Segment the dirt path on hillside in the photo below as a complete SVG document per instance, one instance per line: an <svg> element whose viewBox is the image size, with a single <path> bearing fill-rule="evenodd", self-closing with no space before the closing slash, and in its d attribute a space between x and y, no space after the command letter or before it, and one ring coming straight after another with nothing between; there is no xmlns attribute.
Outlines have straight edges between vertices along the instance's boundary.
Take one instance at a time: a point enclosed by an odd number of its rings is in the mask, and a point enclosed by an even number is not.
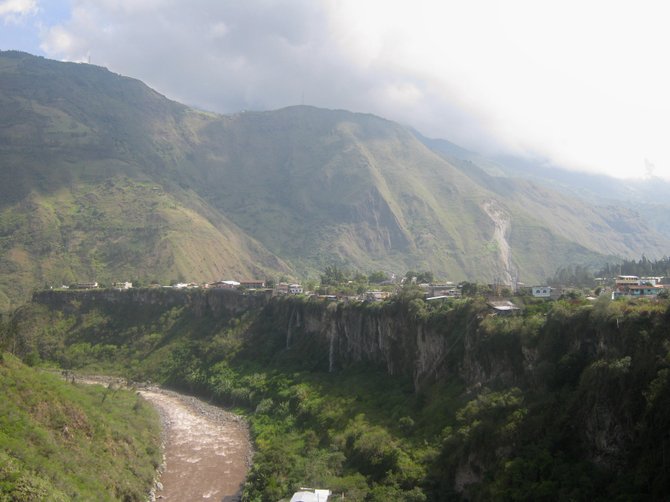
<svg viewBox="0 0 670 502"><path fill-rule="evenodd" d="M240 417L195 398L155 387L142 387L136 391L156 407L161 417L164 457L162 471L151 498L160 501L190 501L205 500L215 502L233 502L239 500L242 486L249 468L252 452L247 425ZM106 377L79 377L76 382L81 383L124 386L120 380Z"/></svg>
<svg viewBox="0 0 670 502"><path fill-rule="evenodd" d="M494 232L491 240L497 244L501 269L503 283L508 284L512 284L512 269L511 248L508 239L511 229L511 220L509 214L493 200L483 202L482 207L494 224Z"/></svg>
<svg viewBox="0 0 670 502"><path fill-rule="evenodd" d="M157 500L191 501L206 500L221 502L237 501L248 470L251 452L247 427L239 417L194 398L158 389L142 389L139 393L159 410L163 424L165 447L165 467L155 494Z"/></svg>

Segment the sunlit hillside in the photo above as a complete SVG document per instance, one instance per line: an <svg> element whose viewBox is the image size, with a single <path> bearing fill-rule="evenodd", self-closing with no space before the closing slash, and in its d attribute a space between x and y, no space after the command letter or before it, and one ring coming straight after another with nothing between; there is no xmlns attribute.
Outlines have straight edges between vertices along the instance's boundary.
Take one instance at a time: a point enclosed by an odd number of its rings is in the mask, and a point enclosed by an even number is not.
<svg viewBox="0 0 670 502"><path fill-rule="evenodd" d="M607 206L513 176L492 176L487 162L454 147L448 153L408 128L375 116L301 106L268 112L253 112L224 116L194 110L166 99L140 82L91 65L56 62L16 52L0 53L0 311L21 304L35 288L90 281L106 284L129 280L138 283L284 277L313 278L330 263L364 272L384 270L402 275L409 269L429 270L439 279L489 282L542 281L560 266L597 264L614 256L662 256L669 247L670 240L628 208L614 204Z"/></svg>

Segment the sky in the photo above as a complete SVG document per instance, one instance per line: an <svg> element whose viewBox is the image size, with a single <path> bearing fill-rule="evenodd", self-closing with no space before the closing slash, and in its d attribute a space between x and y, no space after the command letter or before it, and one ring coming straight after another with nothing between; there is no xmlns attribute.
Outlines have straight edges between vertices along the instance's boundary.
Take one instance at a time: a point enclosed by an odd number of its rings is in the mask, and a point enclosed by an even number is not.
<svg viewBox="0 0 670 502"><path fill-rule="evenodd" d="M670 180L670 66L667 53L670 46L670 4L664 1L572 0L282 0L0 0L0 50L21 50L57 60L88 62L140 80L173 100L211 111L230 114L244 110L270 110L298 104L371 113L414 127L427 137L442 138L486 155L520 155L572 169L607 174L621 178L659 176Z"/></svg>

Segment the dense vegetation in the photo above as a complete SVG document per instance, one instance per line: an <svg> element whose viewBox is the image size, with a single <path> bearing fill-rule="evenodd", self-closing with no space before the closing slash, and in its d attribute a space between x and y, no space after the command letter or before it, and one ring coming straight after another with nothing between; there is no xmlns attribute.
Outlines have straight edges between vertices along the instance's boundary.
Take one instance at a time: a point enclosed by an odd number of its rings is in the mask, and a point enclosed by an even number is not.
<svg viewBox="0 0 670 502"><path fill-rule="evenodd" d="M147 499L160 459L158 418L154 409L133 392L109 389L104 387L64 382L58 374L50 374L30 368L8 353L0 352L0 382L2 398L0 402L0 501L39 501L106 500L143 501Z"/></svg>
<svg viewBox="0 0 670 502"><path fill-rule="evenodd" d="M257 451L245 491L245 501L276 501L301 485L315 485L346 493L347 500L361 501L466 499L473 500L634 500L665 499L670 493L667 451L670 445L670 337L667 330L670 314L668 302L598 300L595 304L579 300L548 302L527 299L523 316L490 316L482 300L468 299L438 304L424 302L410 291L388 302L373 304L327 304L300 299L273 300L265 309L209 312L182 306L74 302L58 308L32 303L15 314L5 344L28 359L53 361L67 368L113 371L134 378L150 378L233 407L249 417ZM316 331L295 327L290 348L287 344L287 326L298 314L304 319L336 319L338 323L388 320L398 331L383 336L443 338L448 349L435 378L416 383L410 371L387 375L384 366L369 360L343 360L329 373L328 350Z"/></svg>

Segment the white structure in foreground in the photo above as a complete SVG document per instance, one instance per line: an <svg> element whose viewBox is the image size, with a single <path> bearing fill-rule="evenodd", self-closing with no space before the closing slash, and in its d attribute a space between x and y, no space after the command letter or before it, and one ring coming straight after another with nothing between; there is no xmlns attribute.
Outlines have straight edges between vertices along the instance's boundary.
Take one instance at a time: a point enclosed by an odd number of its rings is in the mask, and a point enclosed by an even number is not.
<svg viewBox="0 0 670 502"><path fill-rule="evenodd" d="M289 502L327 502L330 495L332 491L321 489L301 488L298 492L294 493Z"/></svg>

